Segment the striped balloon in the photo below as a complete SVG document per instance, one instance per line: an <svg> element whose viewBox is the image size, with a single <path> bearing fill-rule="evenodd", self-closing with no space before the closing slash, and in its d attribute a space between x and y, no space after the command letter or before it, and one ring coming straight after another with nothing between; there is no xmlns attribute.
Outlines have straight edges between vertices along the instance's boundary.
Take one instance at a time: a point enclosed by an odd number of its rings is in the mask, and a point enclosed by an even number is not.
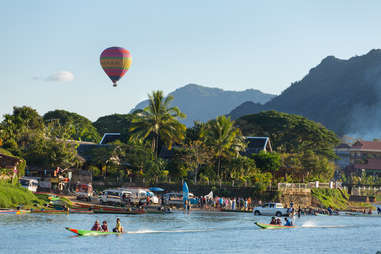
<svg viewBox="0 0 381 254"><path fill-rule="evenodd" d="M117 86L117 82L121 79L128 70L132 62L132 59L129 51L123 48L119 47L111 47L104 50L101 54L100 59L100 63L103 69L112 81L114 87Z"/></svg>

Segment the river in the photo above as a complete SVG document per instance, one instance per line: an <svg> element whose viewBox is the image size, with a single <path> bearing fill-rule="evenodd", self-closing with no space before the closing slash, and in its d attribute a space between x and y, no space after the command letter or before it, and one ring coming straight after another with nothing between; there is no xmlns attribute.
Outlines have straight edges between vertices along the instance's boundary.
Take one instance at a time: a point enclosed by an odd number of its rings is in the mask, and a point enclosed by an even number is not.
<svg viewBox="0 0 381 254"><path fill-rule="evenodd" d="M381 217L319 216L304 216L296 221L298 228L293 229L263 230L254 225L255 221L268 223L271 218L242 213L210 212L193 211L189 214L177 212L171 214L115 215L94 214L90 215L82 214L60 215L35 214L15 215L0 215L0 253L14 254L29 253L162 253L289 253L295 254L334 253L374 254L381 250ZM114 235L102 236L74 237L71 232L65 231L65 227L69 227L81 229L89 229L96 219L109 221L109 227L113 225L118 216L121 220L122 224L129 233L118 236Z"/></svg>

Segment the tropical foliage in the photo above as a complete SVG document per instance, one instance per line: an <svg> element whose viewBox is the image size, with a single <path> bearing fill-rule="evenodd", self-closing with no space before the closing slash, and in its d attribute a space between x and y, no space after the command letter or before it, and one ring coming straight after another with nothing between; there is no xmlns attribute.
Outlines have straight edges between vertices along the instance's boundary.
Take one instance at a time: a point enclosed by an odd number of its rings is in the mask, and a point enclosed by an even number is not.
<svg viewBox="0 0 381 254"><path fill-rule="evenodd" d="M53 110L55 111L50 111L46 113L43 117L45 124L47 124L53 121L59 121L60 125L65 126L69 131L69 138L74 140L78 140L94 142L100 142L100 136L97 130L93 125L91 121L81 115L63 110Z"/></svg>
<svg viewBox="0 0 381 254"><path fill-rule="evenodd" d="M57 121L53 121L45 125L42 118L34 109L25 106L20 108L15 107L12 115L5 115L3 120L0 125L0 134L3 141L3 148L6 149L16 156L23 158L27 161L27 164L47 168L63 167L64 168L80 164L76 156L77 155L75 143L67 142L70 135L70 130L67 126L63 126Z"/></svg>
<svg viewBox="0 0 381 254"><path fill-rule="evenodd" d="M130 136L129 135L129 130L131 126L132 115L130 114L111 114L113 115L109 115L98 118L93 124L96 129L97 129L98 133L102 135L105 133L120 133L121 135L121 141L125 143L127 143Z"/></svg>
<svg viewBox="0 0 381 254"><path fill-rule="evenodd" d="M159 147L159 141L163 142L171 150L173 143L179 143L184 139L186 127L178 121L178 118L184 118L187 116L180 111L178 107L170 107L170 103L173 99L172 95L164 98L162 91L155 91L149 96L149 105L142 110L138 110L134 112L134 118L132 119L130 131L131 131L131 140L146 139L150 137L152 149L156 158L158 157Z"/></svg>
<svg viewBox="0 0 381 254"><path fill-rule="evenodd" d="M335 133L327 129L320 124L298 115L288 114L275 111L267 111L256 114L248 115L237 119L237 125L245 136L259 136L270 137L273 147L277 152L284 153L302 153L307 150L309 150L318 155L331 159L335 158L334 148L339 141Z"/></svg>
<svg viewBox="0 0 381 254"><path fill-rule="evenodd" d="M220 177L221 165L221 161L223 157L228 157L232 151L234 147L240 147L235 145L236 141L238 141L237 136L240 135L240 130L234 126L234 122L228 118L224 116L220 116L215 119L209 122L206 128L201 135L204 139L206 144L212 147L214 155L216 159L216 165L217 177Z"/></svg>
<svg viewBox="0 0 381 254"><path fill-rule="evenodd" d="M185 117L179 108L171 106L172 96L164 97L162 91L154 91L149 97L148 107L130 114L117 114L101 117L94 124L77 114L61 110L50 111L42 118L34 109L27 107L15 107L13 113L4 116L4 120L0 124L0 137L3 150L26 160L28 166L36 166L44 168L67 167L82 167L90 171L96 179L116 178L120 181L136 181L143 182L174 181L179 182L185 179L189 182L213 184L228 184L236 186L253 186L260 190L264 190L268 187L279 182L327 181L332 179L334 172L334 165L332 161L335 157L333 149L338 140L335 134L319 124L299 116L272 111L246 116L234 121L223 115L205 123L195 122L193 127L187 129L179 120ZM245 153L249 141L244 136L268 136L275 151L252 154ZM121 139L106 145L84 144L78 146L72 139L98 141L100 137L98 133L121 132ZM77 156L77 148L80 153L82 157Z"/></svg>

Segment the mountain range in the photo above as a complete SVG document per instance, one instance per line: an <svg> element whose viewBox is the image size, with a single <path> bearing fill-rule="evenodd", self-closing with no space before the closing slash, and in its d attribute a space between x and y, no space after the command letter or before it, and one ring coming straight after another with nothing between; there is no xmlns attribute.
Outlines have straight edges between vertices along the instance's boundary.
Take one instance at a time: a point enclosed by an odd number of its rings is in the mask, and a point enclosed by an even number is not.
<svg viewBox="0 0 381 254"><path fill-rule="evenodd" d="M242 91L228 91L218 88L214 88L193 84L188 84L170 93L174 98L170 106L178 106L182 112L186 113L187 118L181 121L188 126L192 126L194 121L198 121L205 122L218 116L227 114L232 110L244 102L249 101L261 104L265 103L275 97L275 95L263 93L261 91L253 89L249 89ZM138 109L142 109L148 105L148 99L137 104L135 108L130 111L132 112Z"/></svg>
<svg viewBox="0 0 381 254"><path fill-rule="evenodd" d="M368 139L381 137L381 49L374 49L364 55L352 57L346 60L340 59L333 56L327 56L317 66L313 68L299 81L294 82L278 96L263 93L254 89L250 89L243 91L227 91L217 88L212 88L193 84L189 84L170 93L174 98L172 105L177 106L189 116L183 121L187 126L191 126L195 120L204 122L214 118L219 115L227 114L233 119L237 119L242 116L269 110L274 110L282 112L301 115L309 119L320 123L340 136L346 135ZM133 110L143 108L148 105L148 101L142 101Z"/></svg>
<svg viewBox="0 0 381 254"><path fill-rule="evenodd" d="M339 59L333 56L329 56L323 59L320 64L310 70L308 74L301 80L293 83L278 96L269 101L263 105L251 102L245 102L230 112L230 115L234 120L242 116L268 110L275 110L287 113L299 114L310 119L321 123L328 128L340 135L350 135L365 138L381 137L381 55L381 50L372 50L363 56L356 56L346 60Z"/></svg>

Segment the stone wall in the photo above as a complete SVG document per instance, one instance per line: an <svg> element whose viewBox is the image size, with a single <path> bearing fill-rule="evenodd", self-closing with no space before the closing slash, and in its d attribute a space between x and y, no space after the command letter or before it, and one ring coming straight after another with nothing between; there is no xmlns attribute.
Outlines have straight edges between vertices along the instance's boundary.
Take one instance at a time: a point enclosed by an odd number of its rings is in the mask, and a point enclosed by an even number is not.
<svg viewBox="0 0 381 254"><path fill-rule="evenodd" d="M290 202L293 202L296 208L300 207L302 208L309 207L312 205L312 201L311 190L309 189L289 189L281 192L279 199L281 200L279 200L285 207L289 207Z"/></svg>

